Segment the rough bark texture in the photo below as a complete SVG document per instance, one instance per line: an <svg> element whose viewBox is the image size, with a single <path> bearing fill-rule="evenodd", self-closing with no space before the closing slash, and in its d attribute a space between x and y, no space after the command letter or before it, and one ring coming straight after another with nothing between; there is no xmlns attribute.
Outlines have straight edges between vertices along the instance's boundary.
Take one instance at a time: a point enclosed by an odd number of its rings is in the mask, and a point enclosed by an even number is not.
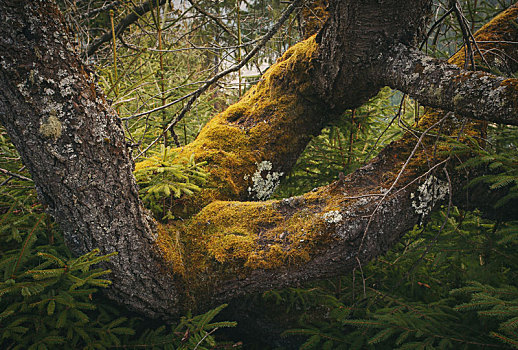
<svg viewBox="0 0 518 350"><path fill-rule="evenodd" d="M374 94L387 78L377 67L380 57L399 57L389 51L398 44L412 47L421 33L432 1L368 0L330 1L331 16L319 34L291 48L239 102L211 120L194 142L183 149L181 154L208 161L211 188L194 197L177 203L179 213L186 206L192 218L155 229L140 204L129 157L119 122L91 81L67 43L56 8L46 2L21 3L14 0L0 0L0 104L0 117L32 175L40 195L65 232L67 243L78 254L99 246L105 252L118 251L119 255L110 263L114 284L110 292L113 298L151 316L169 316L187 305L204 307L245 294L343 273L385 251L407 230L425 218L433 206L446 196L446 186L442 173L445 161L435 156L435 137L412 133L389 146L369 164L342 180L301 196L277 201L255 202L234 202L230 200L266 199L282 175L291 168L309 140L346 108L357 107ZM444 113L430 112L418 123L422 127L456 137L462 130L474 136L484 136L484 127L478 123L466 125L458 118L443 118ZM460 190L463 179L449 165L453 194ZM517 7L504 14L506 23L517 18ZM499 32L486 28L484 34L498 40ZM420 82L412 80L400 87L410 90ZM518 39L516 27L509 26L513 42ZM463 58L460 52L453 61L458 64ZM178 236L180 244L172 243Z"/></svg>
<svg viewBox="0 0 518 350"><path fill-rule="evenodd" d="M316 88L322 99L333 109L354 108L364 103L366 99L376 94L380 86L375 80L373 70L376 66L372 63L382 52L386 52L393 43L403 43L411 46L417 42L420 37L430 13L432 0L401 1L397 0L378 1L374 0L352 0L350 1L330 1L329 8L330 17L318 35L317 40L319 47L315 78L317 83Z"/></svg>
<svg viewBox="0 0 518 350"><path fill-rule="evenodd" d="M505 124L518 125L518 107L516 96L518 89L517 80L478 71L467 71L441 60L433 59L423 53L400 44L390 50L379 63L381 80L384 84L406 92L426 106L440 108L454 112L465 117L481 120L488 120Z"/></svg>
<svg viewBox="0 0 518 350"><path fill-rule="evenodd" d="M84 70L68 41L55 6L42 6L40 2L0 1L0 120L6 128L24 163L30 171L41 199L47 204L48 210L56 219L64 231L67 244L76 255L99 247L103 253L119 252L108 265L113 283L110 293L117 300L152 315L158 311L162 314L178 302L178 283L165 270L154 243L156 236L152 221L140 205L137 188L132 172L133 164L126 146L121 125L115 114L107 105L102 94Z"/></svg>

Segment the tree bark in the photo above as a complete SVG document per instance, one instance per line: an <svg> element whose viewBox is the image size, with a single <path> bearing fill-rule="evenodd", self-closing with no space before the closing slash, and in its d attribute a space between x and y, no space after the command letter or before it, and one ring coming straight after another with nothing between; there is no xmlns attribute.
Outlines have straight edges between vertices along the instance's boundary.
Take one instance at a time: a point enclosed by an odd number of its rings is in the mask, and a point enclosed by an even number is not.
<svg viewBox="0 0 518 350"><path fill-rule="evenodd" d="M170 317L187 306L207 307L246 294L343 273L386 251L406 231L425 219L432 208L450 192L453 196L461 191L464 178L456 172L447 157L438 158L435 143L439 134L456 137L463 132L480 137L484 136L484 125L479 123L468 124L439 112L429 112L419 123L421 129L388 146L371 162L346 178L298 197L274 201L238 202L234 200L266 200L284 173L289 171L310 139L347 108L357 107L388 83L412 93L423 88L414 73L431 80L428 71L445 67L445 63L435 61L421 72L416 61L424 59L411 50L421 35L431 6L431 0L369 0L329 1L331 15L318 34L291 48L239 102L211 120L194 142L180 150L182 155L195 154L197 161L208 161L209 187L198 195L176 202L176 211L189 213L185 220L157 227L142 208L132 171L133 167L119 121L91 80L70 46L55 5L44 3L0 0L0 19L4 24L0 29L0 119L31 173L41 198L64 230L67 243L76 255L97 247L105 253L118 251L119 255L110 262L113 284L109 292L112 298L150 316ZM484 28L479 35L492 36L495 40L509 34L516 42L518 32L511 22L517 18L518 8L514 6L494 21L502 31L490 26ZM444 108L456 109L444 99L415 94L420 98ZM454 87L470 92L472 86L460 79ZM498 102L507 103L509 96L495 95ZM491 108L481 101L477 109ZM460 53L451 62L462 61ZM509 59L518 58L513 49ZM380 66L392 71L380 73ZM414 64L408 70L404 62ZM486 75L492 82L499 79Z"/></svg>
<svg viewBox="0 0 518 350"><path fill-rule="evenodd" d="M479 71L466 71L453 64L447 63L441 60L433 59L419 51L410 49L401 44L391 49L389 55L383 55L383 60L379 62L380 76L383 84L404 91L424 105L451 111L463 116L479 120L485 120L512 125L518 125L518 105L516 101L516 94L518 87L516 80L497 76Z"/></svg>
<svg viewBox="0 0 518 350"><path fill-rule="evenodd" d="M103 95L86 72L71 45L55 6L44 6L38 2L14 1L0 1L0 87L0 119L30 172L40 197L63 230L67 244L74 254L81 254L99 247L103 253L120 252L111 261L109 266L114 287L109 290L110 297L152 316L174 311L180 297L178 280L167 269L155 246L156 236L153 221L142 208L133 174L133 164L126 146L121 124L114 112L106 103Z"/></svg>

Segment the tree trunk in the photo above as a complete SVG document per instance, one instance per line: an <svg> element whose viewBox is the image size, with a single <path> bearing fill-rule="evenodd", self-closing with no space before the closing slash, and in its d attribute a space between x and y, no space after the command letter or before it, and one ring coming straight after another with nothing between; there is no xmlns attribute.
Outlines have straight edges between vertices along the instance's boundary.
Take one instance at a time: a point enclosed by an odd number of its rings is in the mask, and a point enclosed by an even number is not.
<svg viewBox="0 0 518 350"><path fill-rule="evenodd" d="M40 197L63 230L68 247L77 255L100 247L103 253L120 252L111 261L109 266L114 287L109 292L111 297L136 309L154 316L175 311L181 295L178 280L167 271L155 245L156 235L153 221L142 208L138 195L138 191L132 171L133 164L126 146L121 124L114 112L107 104L102 93L95 85L74 52L56 7L39 3L12 0L0 2L0 62L0 119L30 172Z"/></svg>
<svg viewBox="0 0 518 350"><path fill-rule="evenodd" d="M120 254L110 262L113 284L108 294L114 299L150 316L170 317L188 306L206 307L249 293L344 273L389 249L406 231L424 219L440 200L460 192L464 178L455 172L451 160L435 156L436 130L455 137L463 132L482 137L485 129L481 123L467 124L445 114L430 112L418 123L426 131L391 144L370 163L344 179L301 196L277 201L235 202L231 200L266 200L284 173L289 171L310 139L347 109L359 106L388 83L433 105L485 120L516 120L516 103L515 80L505 80L489 75L468 73L411 51L423 31L432 0L369 0L329 1L331 15L318 34L291 48L240 101L211 120L195 141L181 150L181 154L208 162L207 170L211 173L208 189L176 205L175 211L189 213L183 222L157 227L142 208L132 171L133 166L119 122L71 48L54 4L0 0L0 118L33 178L41 198L64 231L67 243L76 255L98 247L105 253L116 251ZM515 5L478 34L517 41L518 32L512 24L518 12ZM421 79L438 84L433 97L424 91ZM452 82L435 79L444 69L451 71ZM462 102L449 103L447 96L457 96L462 87ZM493 117L495 110L512 115L507 119ZM493 100L470 101L480 96L494 96ZM458 54L451 62L458 63L463 59ZM512 49L508 57L517 59ZM180 245L172 243L179 236Z"/></svg>

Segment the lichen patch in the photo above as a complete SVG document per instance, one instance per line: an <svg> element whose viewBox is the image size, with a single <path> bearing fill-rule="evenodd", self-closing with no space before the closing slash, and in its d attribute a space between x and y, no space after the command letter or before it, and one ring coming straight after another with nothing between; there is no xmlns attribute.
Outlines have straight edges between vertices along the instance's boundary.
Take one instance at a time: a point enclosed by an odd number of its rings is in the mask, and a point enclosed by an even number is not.
<svg viewBox="0 0 518 350"><path fill-rule="evenodd" d="M338 211L337 210L333 210L323 214L323 219L328 223L336 223L340 222L343 218L342 214Z"/></svg>
<svg viewBox="0 0 518 350"><path fill-rule="evenodd" d="M62 124L56 116L55 110L54 113L52 113L46 118L41 122L39 130L40 134L47 138L53 139L54 141L61 137L62 131Z"/></svg>
<svg viewBox="0 0 518 350"><path fill-rule="evenodd" d="M261 163L257 163L257 169L252 176L252 185L248 189L249 194L254 197L260 200L267 200L273 192L274 192L280 181L280 179L284 173L272 171L272 163L268 161L262 161Z"/></svg>
<svg viewBox="0 0 518 350"><path fill-rule="evenodd" d="M437 202L445 198L449 191L448 184L432 175L426 179L424 183L420 185L415 193L411 193L412 206L417 214L424 216L428 215L433 208Z"/></svg>

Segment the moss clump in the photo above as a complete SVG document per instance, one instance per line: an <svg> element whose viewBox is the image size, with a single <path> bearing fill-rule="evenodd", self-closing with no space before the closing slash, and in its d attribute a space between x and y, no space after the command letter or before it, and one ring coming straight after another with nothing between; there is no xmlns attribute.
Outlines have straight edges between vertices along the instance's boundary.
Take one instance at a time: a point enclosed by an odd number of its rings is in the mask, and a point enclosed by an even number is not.
<svg viewBox="0 0 518 350"><path fill-rule="evenodd" d="M44 119L40 126L39 130L40 134L47 138L51 138L55 141L61 137L62 131L62 125L56 115L56 111L53 110L48 117Z"/></svg>
<svg viewBox="0 0 518 350"><path fill-rule="evenodd" d="M200 133L194 142L178 150L179 156L196 154L196 162L207 162L206 170L211 174L203 191L192 198L176 201L173 215L184 217L192 215L211 202L217 200L245 200L250 198L247 188L251 186L251 177L257 169L257 164L267 160L273 164L273 171L280 173L291 167L313 135L319 132L323 124L323 118L326 108L317 103L316 93L312 85L313 58L318 47L313 37L290 48L263 76L260 82L246 93L241 100L210 120ZM145 160L136 166L138 170L146 166Z"/></svg>
<svg viewBox="0 0 518 350"><path fill-rule="evenodd" d="M188 229L188 237L189 245L187 249L191 260L189 265L196 269L210 268L213 264L218 265L224 263L239 260L244 268L251 253L261 249L261 243L260 238L267 229L280 223L282 219L281 215L273 209L270 202L218 202L211 204L194 218Z"/></svg>
<svg viewBox="0 0 518 350"><path fill-rule="evenodd" d="M157 231L158 235L156 243L159 250L164 260L171 268L173 273L185 276L186 268L184 262L183 255L184 251L183 246L180 241L180 231L177 227L167 226L167 227L161 224L157 224Z"/></svg>
<svg viewBox="0 0 518 350"><path fill-rule="evenodd" d="M207 248L210 255L219 263L223 263L236 260L245 261L249 258L250 252L254 250L255 243L252 236L245 232L233 232L222 235L217 235L211 239Z"/></svg>
<svg viewBox="0 0 518 350"><path fill-rule="evenodd" d="M282 201L252 202L228 202L216 201L208 206L192 219L186 228L182 240L184 247L184 257L186 282L194 292L206 289L208 285L222 283L227 280L246 277L256 269L272 269L303 264L319 254L322 248L331 240L328 229L317 207L304 203L304 209L296 210L288 206ZM210 281L206 279L210 275ZM171 226L172 230L177 229Z"/></svg>
<svg viewBox="0 0 518 350"><path fill-rule="evenodd" d="M318 32L323 25L326 21L329 16L328 7L328 0L313 0L305 5L302 9L301 14L304 21L303 31L306 38Z"/></svg>

